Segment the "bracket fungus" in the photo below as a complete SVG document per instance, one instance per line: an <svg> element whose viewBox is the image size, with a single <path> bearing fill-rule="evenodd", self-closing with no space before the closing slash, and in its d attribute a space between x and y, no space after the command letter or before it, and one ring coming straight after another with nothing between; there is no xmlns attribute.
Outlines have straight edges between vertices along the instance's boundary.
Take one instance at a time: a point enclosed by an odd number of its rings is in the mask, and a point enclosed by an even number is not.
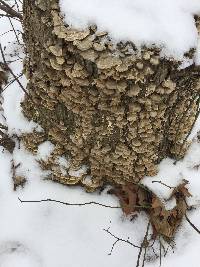
<svg viewBox="0 0 200 267"><path fill-rule="evenodd" d="M81 184L92 191L100 186L105 182L110 183L123 184L127 182L134 183L139 181L145 176L154 176L157 172L157 164L165 157L179 158L183 156L187 146L186 138L193 125L198 108L198 102L200 90L200 72L199 67L192 65L184 69L180 68L181 62L161 57L159 48L142 47L139 52L132 42L120 43L113 45L109 38L109 33L98 31L98 27L93 25L84 30L74 29L64 23L57 0L35 1L25 0L24 5L24 39L29 59L25 61L25 67L29 81L28 86L29 96L26 96L22 105L25 116L40 124L44 130L45 138L49 140L60 149L56 156L48 162L41 162L43 168L51 169L53 173L51 179L66 184ZM64 175L56 164L55 157L66 155L70 158L71 169L79 169L83 164L88 166L87 173L80 177L70 177L68 172ZM44 136L33 136L36 134L22 137L26 146L35 153L37 144Z"/></svg>

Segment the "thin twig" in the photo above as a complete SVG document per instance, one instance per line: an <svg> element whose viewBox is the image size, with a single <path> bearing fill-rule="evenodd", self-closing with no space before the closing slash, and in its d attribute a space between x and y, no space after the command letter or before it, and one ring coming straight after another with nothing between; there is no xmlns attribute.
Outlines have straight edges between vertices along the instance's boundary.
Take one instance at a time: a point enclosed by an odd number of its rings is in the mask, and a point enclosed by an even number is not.
<svg viewBox="0 0 200 267"><path fill-rule="evenodd" d="M166 184L161 181L152 181L152 183L159 183L171 189L174 189L175 187L170 186Z"/></svg>
<svg viewBox="0 0 200 267"><path fill-rule="evenodd" d="M164 258L166 256L169 250L169 246L174 254L174 248L176 245L174 241L171 241L172 242L168 243L168 246L165 252L164 253ZM172 243L173 242L173 245Z"/></svg>
<svg viewBox="0 0 200 267"><path fill-rule="evenodd" d="M9 33L13 31L14 30L9 30L5 32L0 35L0 37L4 36L4 35ZM15 31L21 33L21 31L19 30L17 30ZM1 13L0 15L1 17Z"/></svg>
<svg viewBox="0 0 200 267"><path fill-rule="evenodd" d="M34 200L22 200L19 198L18 198L21 203L36 203L49 202L53 202L61 204L68 206L80 206L78 207L82 206L93 205L101 206L106 208L117 209L121 208L122 207L116 206L111 206L96 202L92 201L91 202L79 203L75 203L63 202L58 200L50 199Z"/></svg>
<svg viewBox="0 0 200 267"><path fill-rule="evenodd" d="M195 231L199 234L200 234L200 230L191 222L186 214L185 213L185 217L187 221Z"/></svg>
<svg viewBox="0 0 200 267"><path fill-rule="evenodd" d="M147 239L149 231L150 225L150 220L148 223L146 232L142 243L139 251L137 260L136 267L139 267L140 263L140 260L142 253L144 247L145 249L149 246L147 245L148 243L148 239ZM145 262L143 258L143 267ZM145 256L146 258L146 254L145 252Z"/></svg>
<svg viewBox="0 0 200 267"><path fill-rule="evenodd" d="M160 262L159 267L163 266L162 265L162 246L160 238L160 235L159 237L159 241L160 247L159 245L159 250L160 254L159 252L159 258Z"/></svg>
<svg viewBox="0 0 200 267"><path fill-rule="evenodd" d="M139 251L137 260L136 267L139 267L140 263L140 258L142 253L143 247L144 246L141 246Z"/></svg>
<svg viewBox="0 0 200 267"><path fill-rule="evenodd" d="M108 255L110 256L111 255L116 244L120 241L122 241L118 239L113 243L110 253Z"/></svg>
<svg viewBox="0 0 200 267"><path fill-rule="evenodd" d="M171 247L170 244L167 246L167 248L164 254L164 256L165 258L168 252L170 247Z"/></svg>
<svg viewBox="0 0 200 267"><path fill-rule="evenodd" d="M13 0L15 1L15 4L17 8L18 12L20 12L19 6L17 0Z"/></svg>
<svg viewBox="0 0 200 267"><path fill-rule="evenodd" d="M15 79L14 79L8 83L3 89L2 92L3 92L11 85L17 80ZM23 73L22 73L18 75L17 78L19 78L23 76Z"/></svg>
<svg viewBox="0 0 200 267"><path fill-rule="evenodd" d="M121 242L126 243L136 248L139 248L140 250L141 246L136 245L133 243L129 241L129 238L125 239L117 237L117 236L110 232L109 228L107 229L103 229L104 231L116 239L117 240L113 243L110 253L107 255L111 255L114 249L114 248L118 242Z"/></svg>
<svg viewBox="0 0 200 267"><path fill-rule="evenodd" d="M156 253L154 247L151 247L152 250L154 254L156 259L159 257Z"/></svg>
<svg viewBox="0 0 200 267"><path fill-rule="evenodd" d="M146 266L145 265L146 259L147 247L146 245L144 248L144 253L142 267Z"/></svg>
<svg viewBox="0 0 200 267"><path fill-rule="evenodd" d="M10 17L8 17L10 23L15 35L17 41L19 45L21 45L16 31L14 26Z"/></svg>

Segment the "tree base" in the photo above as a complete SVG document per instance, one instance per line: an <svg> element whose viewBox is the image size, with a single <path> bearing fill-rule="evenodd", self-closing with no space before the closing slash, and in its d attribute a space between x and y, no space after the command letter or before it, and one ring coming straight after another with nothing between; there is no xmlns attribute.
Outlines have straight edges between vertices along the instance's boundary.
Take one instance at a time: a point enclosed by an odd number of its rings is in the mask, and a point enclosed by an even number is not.
<svg viewBox="0 0 200 267"><path fill-rule="evenodd" d="M90 177L91 190L100 187L105 182L118 184L137 183L145 176L153 176L157 174L157 165L164 157L182 158L187 148L186 140L195 121L198 108L200 87L199 80L200 69L192 65L185 69L180 69L180 62L160 57L160 51L157 47L149 48L143 47L139 52L132 42L120 43L114 46L107 33L98 31L97 26L92 26L83 31L73 29L64 24L62 17L60 13L57 0L45 1L24 0L24 39L27 51L25 66L26 74L29 81L27 89L29 93L22 104L23 110L26 117L40 124L44 130L45 140L50 140L56 147L55 155L46 162L42 162L43 167L52 170L51 179L66 184L83 184ZM65 176L58 168L56 161L57 156L64 156L70 159L70 169ZM70 171L80 169L84 165L88 166L87 172L78 177L69 176ZM35 136L27 135L24 139L29 149ZM195 51L191 51L185 56L193 57Z"/></svg>

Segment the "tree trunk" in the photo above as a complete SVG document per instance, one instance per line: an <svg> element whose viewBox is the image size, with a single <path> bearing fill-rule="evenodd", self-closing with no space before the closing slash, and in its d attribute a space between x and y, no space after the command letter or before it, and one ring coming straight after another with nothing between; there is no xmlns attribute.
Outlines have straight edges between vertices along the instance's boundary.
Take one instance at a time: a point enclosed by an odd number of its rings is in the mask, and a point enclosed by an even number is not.
<svg viewBox="0 0 200 267"><path fill-rule="evenodd" d="M99 32L96 26L92 26L83 31L73 29L64 23L60 13L57 0L24 0L24 38L27 54L25 62L25 71L29 81L27 88L29 94L22 104L25 116L40 124L44 128L44 133L35 133L23 136L26 146L32 150L37 149L37 145L44 140L50 140L56 147L54 154L45 162L41 162L43 167L52 170L51 179L67 184L81 183L89 190L93 190L106 182L121 184L126 182L136 183L145 176L154 176L157 172L157 164L164 158L169 156L177 159L183 157L187 146L186 140L195 121L199 102L200 80L200 69L192 65L184 69L180 69L180 62L171 59L161 58L159 49L143 47L140 53L132 42L120 43L114 46L106 32ZM63 174L56 162L56 157L63 155L70 158L70 167L67 174ZM84 165L88 166L87 172L77 178L70 170L77 170ZM190 58L194 56L194 51L189 51L186 56ZM92 175L90 181L86 180L86 175Z"/></svg>

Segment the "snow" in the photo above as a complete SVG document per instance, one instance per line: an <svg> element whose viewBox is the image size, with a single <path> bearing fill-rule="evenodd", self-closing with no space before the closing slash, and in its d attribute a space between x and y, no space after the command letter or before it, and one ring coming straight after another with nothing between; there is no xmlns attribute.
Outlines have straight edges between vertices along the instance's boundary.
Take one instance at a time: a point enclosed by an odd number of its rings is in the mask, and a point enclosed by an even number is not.
<svg viewBox="0 0 200 267"><path fill-rule="evenodd" d="M69 169L70 163L65 157L58 157L57 160L58 164L62 167L67 169L68 167Z"/></svg>
<svg viewBox="0 0 200 267"><path fill-rule="evenodd" d="M13 82L8 88L4 90L2 94L3 100L2 107L4 111L4 115L6 122L9 126L8 132L10 135L15 134L20 134L23 132L32 132L33 129L36 128L39 130L41 128L32 121L29 122L22 114L22 109L20 105L21 102L24 97L24 93L20 87L17 82ZM22 48L16 43L16 39L15 35L10 33L9 28L8 33L1 36L1 43L2 47L6 46L5 53L7 60L12 62L11 65L13 71L17 77L22 73L22 60L24 56ZM6 20L1 18L1 22L2 28L1 27L2 34L4 33L4 29L8 27L6 23ZM18 78L20 82L25 88L27 82L24 76ZM16 21L16 27L21 31L21 26ZM0 61L3 62L3 61L0 54ZM18 51L17 55L14 54ZM11 77L11 81L14 79ZM5 45L8 43L8 46ZM9 44L8 42L9 39ZM12 52L12 57L11 55Z"/></svg>
<svg viewBox="0 0 200 267"><path fill-rule="evenodd" d="M130 237L130 241L138 245L143 240L148 220L145 214L141 214L132 222L124 218L120 209L113 209L92 205L80 207L67 206L56 203L45 202L41 203L22 203L17 199L28 200L55 199L60 201L74 203L82 203L93 201L112 206L119 206L117 199L103 191L100 195L96 193L88 194L78 187L68 187L45 180L46 173L41 170L38 164L38 158L45 158L53 152L54 146L48 141L39 146L37 155L33 156L21 145L16 146L12 155L1 147L0 148L0 267L84 267L119 267L123 266L132 267L136 265L138 250L125 243L118 242L110 257L108 254L116 240L102 229L109 229L112 233L124 239ZM200 168L196 167L200 164L200 144L197 140L196 134L200 129L200 120L198 120L191 137L192 144L184 159L175 165L173 159L166 159L161 162L158 175L152 178L146 177L143 182L164 200L169 197L172 190L159 183L152 183L152 181L161 181L171 186L176 186L183 178L189 181L188 187L193 196L189 202L197 207L200 203ZM175 240L177 245L174 253L170 250L168 255L162 261L162 267L180 266L185 267L197 267L199 260L200 238L187 222L183 222ZM1 121L7 124L10 136L30 131L39 126L32 122L28 122L21 113L20 101L24 98L24 93L15 81L11 86L6 89L3 94L3 111L0 111ZM1 34L11 29L9 22L6 18L1 18L0 39L1 44L6 45L11 42L6 50L6 58L9 58L9 53L17 49L14 34L10 32L2 36ZM13 192L12 162L16 166L20 164L16 170L16 175L25 176L27 180L24 188L20 187ZM188 1L176 0L177 6L190 7L190 13L195 12L199 6L197 1L193 1L190 5ZM187 214L193 223L200 229L200 214L198 209ZM12 70L17 74L21 73L22 64L19 60L11 64ZM64 167L68 167L68 161L61 157L57 161ZM149 267L159 266L159 261L147 263ZM20 80L26 86L26 81L23 76ZM167 207L173 206L174 202L166 203ZM115 0L116 7L122 2ZM87 5L85 4L81 6L84 12ZM15 26L19 28L19 25L16 21ZM82 3L77 0L73 3ZM92 0L98 5L98 1ZM79 171L85 171L84 167ZM168 0L169 6L172 1ZM158 1L154 0L157 6ZM129 2L124 0L124 4ZM85 3L90 4L90 0ZM2 115L4 112L5 120ZM140 3L136 1L131 3Z"/></svg>
<svg viewBox="0 0 200 267"><path fill-rule="evenodd" d="M198 37L197 46L197 51L195 57L195 63L196 65L200 65L200 36Z"/></svg>
<svg viewBox="0 0 200 267"><path fill-rule="evenodd" d="M37 153L38 157L38 159L47 160L49 156L50 156L53 151L55 147L51 142L47 141L44 142L40 145L39 145Z"/></svg>
<svg viewBox="0 0 200 267"><path fill-rule="evenodd" d="M69 174L70 176L79 177L82 175L80 174L86 174L87 172L87 166L83 165L80 169L75 171L71 170L70 169Z"/></svg>
<svg viewBox="0 0 200 267"><path fill-rule="evenodd" d="M114 42L130 40L139 46L145 44L149 46L155 44L158 46L163 47L163 55L172 56L178 59L182 59L185 52L187 52L190 48L197 47L198 35L193 16L195 14L200 14L200 0L115 0L60 0L61 11L64 14L66 23L75 28L83 29L92 24L96 24L98 26L98 30L108 31Z"/></svg>
<svg viewBox="0 0 200 267"><path fill-rule="evenodd" d="M194 138L193 142L184 158L184 159L176 163L174 160L167 158L162 161L159 166L159 173L154 177L145 177L142 182L143 184L147 186L153 191L161 198L167 200L170 196L173 190L165 186L160 184L159 181L161 181L167 185L171 187L175 187L180 184L183 179L189 181L188 187L190 192L192 192L193 197L188 200L189 204L194 205L200 204L200 194L199 190L200 182L200 143ZM199 130L200 128L200 124L198 124ZM199 164L199 169L198 167ZM156 182L153 181L158 181Z"/></svg>

